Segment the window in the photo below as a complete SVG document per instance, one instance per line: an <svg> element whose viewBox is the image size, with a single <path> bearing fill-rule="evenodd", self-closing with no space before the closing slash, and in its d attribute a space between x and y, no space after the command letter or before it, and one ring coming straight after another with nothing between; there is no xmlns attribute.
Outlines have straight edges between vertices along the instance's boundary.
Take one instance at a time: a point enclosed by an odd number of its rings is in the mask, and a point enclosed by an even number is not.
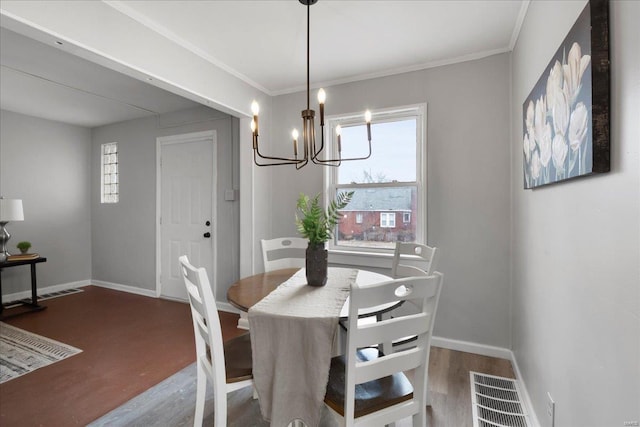
<svg viewBox="0 0 640 427"><path fill-rule="evenodd" d="M389 212L383 212L381 213L380 214L380 227L385 228L395 228L395 213Z"/></svg>
<svg viewBox="0 0 640 427"><path fill-rule="evenodd" d="M338 167L325 169L326 200L332 200L338 192L354 191L354 195L348 206L343 210L343 214L355 213L356 220L340 222L329 248L362 252L388 252L395 247L395 242L400 241L424 243L426 239L426 189L425 185L426 147L425 142L426 104L373 112L371 156L366 160L345 161ZM341 146L343 158L363 157L368 154L366 125L361 116L350 116L328 118L329 135L335 135L335 127L341 125ZM328 140L329 148L335 150L336 140ZM402 214L402 221L396 219L396 213Z"/></svg>
<svg viewBox="0 0 640 427"><path fill-rule="evenodd" d="M101 203L118 203L119 199L119 187L118 164L118 146L117 142L101 144Z"/></svg>

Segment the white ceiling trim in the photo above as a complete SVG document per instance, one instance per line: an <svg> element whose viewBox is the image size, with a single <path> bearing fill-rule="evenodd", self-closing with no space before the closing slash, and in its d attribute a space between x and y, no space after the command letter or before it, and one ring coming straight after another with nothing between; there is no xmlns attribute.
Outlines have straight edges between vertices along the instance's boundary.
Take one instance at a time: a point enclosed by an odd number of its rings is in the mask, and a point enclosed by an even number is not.
<svg viewBox="0 0 640 427"><path fill-rule="evenodd" d="M509 51L513 50L517 41L531 0L523 0L516 22L509 45Z"/></svg>
<svg viewBox="0 0 640 427"><path fill-rule="evenodd" d="M348 83L365 80L395 75L448 65L460 63L479 59L511 51L512 50L508 47L498 49L474 53L457 57L437 61L433 61L400 68L391 69L378 72L359 75L342 79L327 81L311 84L312 88L328 87ZM273 95L281 95L298 92L306 90L306 85L278 91L273 91Z"/></svg>
<svg viewBox="0 0 640 427"><path fill-rule="evenodd" d="M179 36L172 31L145 16L129 6L124 2L120 0L102 0L103 2L116 10L159 34L217 67L218 67L264 93L273 96L273 93L258 83L216 58Z"/></svg>

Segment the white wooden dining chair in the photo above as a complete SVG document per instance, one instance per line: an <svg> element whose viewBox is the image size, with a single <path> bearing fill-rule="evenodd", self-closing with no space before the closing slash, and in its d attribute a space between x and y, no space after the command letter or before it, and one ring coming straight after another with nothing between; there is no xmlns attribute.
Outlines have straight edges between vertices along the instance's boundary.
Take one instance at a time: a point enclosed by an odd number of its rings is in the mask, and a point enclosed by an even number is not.
<svg viewBox="0 0 640 427"><path fill-rule="evenodd" d="M297 237L284 237L266 240L262 238L261 243L264 267L264 271L267 272L279 269L290 268L296 267L301 268L305 267L305 252L309 242L305 239Z"/></svg>
<svg viewBox="0 0 640 427"><path fill-rule="evenodd" d="M224 342L222 338L222 332L216 304L205 268L197 268L191 265L186 256L181 256L179 260L190 303L194 329L196 352L197 378L196 404L194 420L194 426L201 426L203 421L207 379L211 382L214 392L214 427L223 427L227 426L227 393L234 391L253 384L251 343L249 334L245 334Z"/></svg>
<svg viewBox="0 0 640 427"><path fill-rule="evenodd" d="M396 242L392 264L392 277L397 278L432 275L437 265L438 248L411 242ZM405 349L411 346L416 337L411 336L406 336L394 342L384 342L380 344L380 349L386 353ZM413 307L407 305L403 305L394 310L382 313L374 313L375 317L361 317L363 323L371 323L392 317L399 312L416 312ZM347 328L346 321L342 320L340 324L343 330Z"/></svg>
<svg viewBox="0 0 640 427"><path fill-rule="evenodd" d="M285 238L261 239L261 244L263 259L264 271L266 272L288 268L305 268L306 249L309 242L305 239L296 237L283 237ZM249 324L246 312L241 312L237 327L241 329L249 330Z"/></svg>
<svg viewBox="0 0 640 427"><path fill-rule="evenodd" d="M396 242L392 267L392 278L398 278L416 276L432 275L436 268L437 262L438 248L417 243L401 242Z"/></svg>
<svg viewBox="0 0 640 427"><path fill-rule="evenodd" d="M436 271L438 256L439 252L437 248L418 243L410 242L396 242L392 264L392 278L399 278L417 276L430 276ZM415 336L407 336L392 343L387 342L382 344L382 350L386 352L403 350L412 346L415 339ZM409 303L401 306L394 310L378 316L378 320L395 316L400 312L408 313L415 312L415 308Z"/></svg>
<svg viewBox="0 0 640 427"><path fill-rule="evenodd" d="M443 278L441 273L436 272L431 276L402 278L363 287L354 284L351 290L346 354L332 358L325 403L340 420L342 426L380 426L392 424L401 419L412 416L414 426L425 426L428 385L428 372L430 344ZM365 309L396 301L413 301L420 309L418 313L404 315L367 324L358 321L358 313ZM402 337L408 334L417 335L415 347L404 351L385 355L376 348L377 343ZM403 372L413 369L413 381L409 381Z"/></svg>

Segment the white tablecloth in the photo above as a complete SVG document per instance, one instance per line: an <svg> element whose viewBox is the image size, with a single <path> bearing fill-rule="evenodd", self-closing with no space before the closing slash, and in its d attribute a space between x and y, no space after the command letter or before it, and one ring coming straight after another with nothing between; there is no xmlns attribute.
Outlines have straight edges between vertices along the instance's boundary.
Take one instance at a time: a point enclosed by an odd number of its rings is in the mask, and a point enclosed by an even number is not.
<svg viewBox="0 0 640 427"><path fill-rule="evenodd" d="M254 384L257 392L263 417L275 427L286 427L293 419L301 419L310 427L318 426L327 384L332 348L342 307L358 274L357 270L341 268L329 268L327 285L320 287L313 287L306 284L305 269L301 270L250 309L248 313L251 334Z"/></svg>

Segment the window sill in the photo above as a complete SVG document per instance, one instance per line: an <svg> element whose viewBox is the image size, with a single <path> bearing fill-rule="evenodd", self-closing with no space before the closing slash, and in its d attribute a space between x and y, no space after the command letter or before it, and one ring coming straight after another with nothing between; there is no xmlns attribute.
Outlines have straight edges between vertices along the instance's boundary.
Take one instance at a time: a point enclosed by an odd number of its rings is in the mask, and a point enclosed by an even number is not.
<svg viewBox="0 0 640 427"><path fill-rule="evenodd" d="M351 251L337 250L329 250L329 264L346 265L358 267L367 267L392 269L393 254L389 253L378 253L358 251Z"/></svg>

